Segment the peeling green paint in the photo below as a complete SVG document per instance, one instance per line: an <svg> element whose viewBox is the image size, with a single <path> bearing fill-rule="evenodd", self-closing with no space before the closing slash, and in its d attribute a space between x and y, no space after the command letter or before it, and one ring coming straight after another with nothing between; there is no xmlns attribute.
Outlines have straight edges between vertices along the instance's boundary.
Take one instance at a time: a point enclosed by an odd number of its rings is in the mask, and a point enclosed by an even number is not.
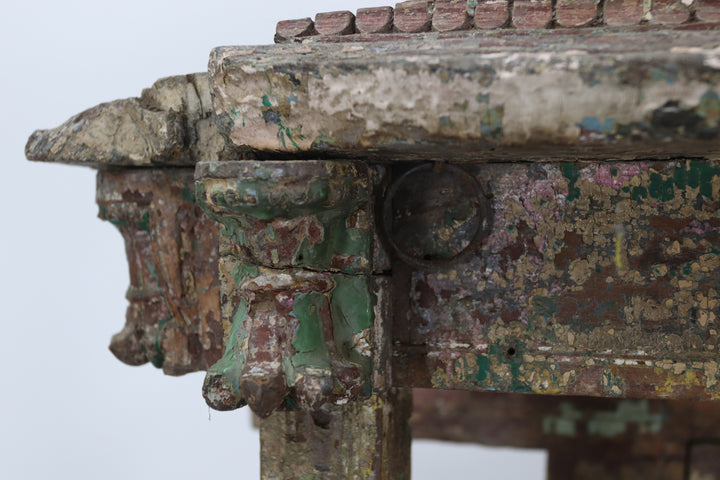
<svg viewBox="0 0 720 480"><path fill-rule="evenodd" d="M618 126L618 122L613 118L607 118L602 122L598 119L594 117L584 117L582 121L578 125L583 129L590 132L601 133L605 135L613 135L617 132Z"/></svg>
<svg viewBox="0 0 720 480"><path fill-rule="evenodd" d="M532 298L531 302L536 312L540 315L547 318L553 317L556 313L557 309L557 300L547 297L537 295Z"/></svg>
<svg viewBox="0 0 720 480"><path fill-rule="evenodd" d="M373 308L376 302L376 298L372 292L370 279L365 276L355 276L335 275L334 279L335 285L331 298L331 309L334 326L334 335L338 348L348 353L353 346L353 336L372 326L374 321L374 312Z"/></svg>
<svg viewBox="0 0 720 480"><path fill-rule="evenodd" d="M296 352L292 359L294 367L309 365L317 367L330 368L330 358L324 335L320 311L327 302L326 296L320 293L313 292L305 294L295 294L292 314L298 319L299 323L293 343Z"/></svg>
<svg viewBox="0 0 720 480"><path fill-rule="evenodd" d="M647 193L654 199L666 202L674 199L676 190L680 191L684 191L686 187L697 189L700 194L708 198L712 198L712 188L713 180L716 176L720 176L720 168L714 166L706 162L696 161L690 161L686 163L680 163L675 167L671 176L666 176L656 172L652 172L649 177L650 182L646 193L638 187L634 187L632 198L636 200L643 198L647 198ZM638 195L635 194L637 189Z"/></svg>
<svg viewBox="0 0 720 480"><path fill-rule="evenodd" d="M579 178L579 172L578 168L576 164L571 162L564 162L561 166L561 170L563 175L568 181L568 187L567 202L572 201L580 197L580 189L576 185Z"/></svg>
<svg viewBox="0 0 720 480"><path fill-rule="evenodd" d="M137 224L138 228L139 228L144 231L150 233L149 215L149 211L144 211L140 219L138 220Z"/></svg>
<svg viewBox="0 0 720 480"><path fill-rule="evenodd" d="M222 358L208 369L208 377L215 375L221 375L223 379L224 384L231 387L233 394L237 401L241 399L240 386L241 373L245 365L246 357L245 345L247 338L247 331L244 324L248 309L247 298L241 297L233 314L231 330L227 338L227 344Z"/></svg>
<svg viewBox="0 0 720 480"><path fill-rule="evenodd" d="M605 395L612 397L619 397L623 395L624 391L624 387L622 379L614 374L611 370L607 369L602 373L601 384Z"/></svg>

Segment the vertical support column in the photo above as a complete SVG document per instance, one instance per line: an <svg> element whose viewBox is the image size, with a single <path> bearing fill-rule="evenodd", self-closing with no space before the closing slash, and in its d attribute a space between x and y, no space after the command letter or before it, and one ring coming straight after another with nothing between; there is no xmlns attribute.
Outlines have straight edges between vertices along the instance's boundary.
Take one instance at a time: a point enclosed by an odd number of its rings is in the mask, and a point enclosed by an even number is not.
<svg viewBox="0 0 720 480"><path fill-rule="evenodd" d="M298 480L313 479L334 480L367 479L410 480L410 437L408 418L411 407L411 395L409 389L374 395L368 399L355 401L343 406L335 406L331 409L327 426L318 426L309 413L301 411L279 412L261 421L261 479L266 480Z"/></svg>
<svg viewBox="0 0 720 480"><path fill-rule="evenodd" d="M409 479L410 436L407 425L411 408L410 391L393 391L390 381L389 291L386 260L376 234L373 195L381 174L364 163L337 161L230 161L199 164L196 170L198 200L210 216L223 224L220 253L221 307L227 342L224 356L208 370L203 391L209 406L227 411L247 405L261 418L262 479Z"/></svg>

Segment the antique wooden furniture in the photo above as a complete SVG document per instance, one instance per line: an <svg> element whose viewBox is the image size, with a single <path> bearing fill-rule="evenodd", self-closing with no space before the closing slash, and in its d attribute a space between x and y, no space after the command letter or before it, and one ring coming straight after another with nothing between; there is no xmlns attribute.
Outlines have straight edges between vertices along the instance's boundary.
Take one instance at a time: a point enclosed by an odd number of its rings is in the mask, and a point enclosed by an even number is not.
<svg viewBox="0 0 720 480"><path fill-rule="evenodd" d="M328 13L278 24L275 46L222 47L212 51L208 73L161 79L139 98L106 103L82 113L56 129L34 133L27 146L28 158L97 167L100 216L116 225L125 239L131 274L126 327L111 340L111 351L129 365L150 362L172 375L207 369L203 393L210 407L226 410L248 405L261 418L262 476L267 479L409 478L410 424L414 436L550 449L549 478L718 478L720 355L718 348L720 233L720 7L716 1L487 1L406 1L397 6Z"/></svg>

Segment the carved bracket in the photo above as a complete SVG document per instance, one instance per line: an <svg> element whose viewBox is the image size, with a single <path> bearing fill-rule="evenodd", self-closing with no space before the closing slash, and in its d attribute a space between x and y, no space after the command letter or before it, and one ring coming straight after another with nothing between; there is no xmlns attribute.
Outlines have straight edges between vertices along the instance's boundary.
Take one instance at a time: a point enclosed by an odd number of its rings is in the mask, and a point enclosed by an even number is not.
<svg viewBox="0 0 720 480"><path fill-rule="evenodd" d="M382 281L378 274L387 268L375 231L372 193L379 174L362 163L321 161L263 162L239 161L200 163L196 171L198 201L210 216L224 225L220 250L221 309L228 340L223 358L208 370L203 393L210 407L221 410L235 409L247 404L262 418L283 407L297 407L316 412L329 403L342 404L356 397L371 395L373 362L379 358L375 339L376 314L384 302Z"/></svg>
<svg viewBox="0 0 720 480"><path fill-rule="evenodd" d="M119 229L125 241L130 273L130 286L127 293L129 303L125 327L111 339L110 349L117 358L130 365L139 365L150 362L168 374L175 375L206 369L220 357L223 335L218 313L219 282L217 278L218 226L195 207L192 172L188 169L142 170L101 171L98 175L97 198L101 218L109 221Z"/></svg>

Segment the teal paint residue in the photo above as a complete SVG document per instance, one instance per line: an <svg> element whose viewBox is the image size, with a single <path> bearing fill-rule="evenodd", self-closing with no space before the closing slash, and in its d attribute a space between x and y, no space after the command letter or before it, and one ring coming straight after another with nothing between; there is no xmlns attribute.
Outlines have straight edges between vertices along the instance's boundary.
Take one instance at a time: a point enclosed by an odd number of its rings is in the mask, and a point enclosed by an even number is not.
<svg viewBox="0 0 720 480"><path fill-rule="evenodd" d="M302 216L313 216L322 229L313 239L303 238L295 252L293 266L323 266L330 269L341 269L348 273L369 269L372 249L372 231L368 228L349 227L346 221L367 198L367 185L355 176L348 176L342 185L331 185L329 178L314 178L308 182L305 191L291 197L279 187L276 178L259 171L253 177L236 181L233 189L228 191L223 187L207 191L202 181L196 182L196 195L200 207L213 219L222 224L221 234L237 244L248 246L248 240L245 231L255 225L253 218L264 221L279 218L294 218ZM334 188L343 191L343 198L339 203L331 202L331 192ZM270 242L276 238L271 226L265 233ZM218 215L212 211L221 206L225 213ZM213 203L213 209L208 206L208 202Z"/></svg>
<svg viewBox="0 0 720 480"><path fill-rule="evenodd" d="M467 12L469 16L473 17L475 14L475 8L476 8L478 4L478 0L467 0Z"/></svg>
<svg viewBox="0 0 720 480"><path fill-rule="evenodd" d="M354 276L338 275L334 277L335 286L331 294L330 306L333 325L334 342L337 350L344 357L360 365L363 371L369 374L371 367L371 359L358 353L355 349L355 336L374 325L374 307L377 300L372 290L371 280L365 276Z"/></svg>
<svg viewBox="0 0 720 480"><path fill-rule="evenodd" d="M694 189L698 189L699 194L708 198L712 198L713 194L713 179L720 174L720 168L714 166L711 163L703 161L691 161L686 164L678 164L674 169L671 175L663 175L656 172L652 172L649 177L650 181L646 193L644 187L634 187L631 198L639 200L648 196L661 201L669 201L675 199L676 189L681 193L688 187Z"/></svg>
<svg viewBox="0 0 720 480"><path fill-rule="evenodd" d="M107 220L113 225L119 229L123 227L127 226L127 221L122 219L115 219L111 218Z"/></svg>
<svg viewBox="0 0 720 480"><path fill-rule="evenodd" d="M712 186L713 178L720 175L720 168L714 166L711 163L703 161L690 161L687 176L687 184L692 188L699 188L699 193L708 198L712 198Z"/></svg>
<svg viewBox="0 0 720 480"><path fill-rule="evenodd" d="M155 340L154 345L154 351L152 355L149 360L154 367L158 368L162 368L164 362L165 356L160 343L160 335L158 335Z"/></svg>
<svg viewBox="0 0 720 480"><path fill-rule="evenodd" d="M312 245L304 240L295 254L295 264L301 266L310 266L325 265L333 269L333 259L337 256L344 256L343 268L346 273L355 273L358 269L368 269L372 250L372 230L348 227L346 220L358 207L367 194L365 185L357 183L355 178L348 177L345 182L344 191L353 193L349 195L347 201L331 210L316 209L307 213L314 215L323 227L322 240Z"/></svg>
<svg viewBox="0 0 720 480"><path fill-rule="evenodd" d="M511 356L505 346L495 345L490 345L486 354L479 354L475 357L475 361L477 370L474 377L474 382L480 385L483 390L498 390L519 393L528 393L532 392L531 386L521 379L522 355L520 351L525 348L524 343L520 342L514 345L515 351ZM495 367L503 365L509 368L510 376L502 376L496 372Z"/></svg>
<svg viewBox="0 0 720 480"><path fill-rule="evenodd" d="M231 271L231 275L236 285L239 285L243 283L248 279L258 276L259 270L257 266L253 265L238 263Z"/></svg>
<svg viewBox="0 0 720 480"><path fill-rule="evenodd" d="M289 106L287 111L282 109L278 106L274 107L268 96L263 94L262 99L263 109L260 115L264 120L266 124L274 124L278 126L278 137L284 149L288 149L286 139L291 143L296 150L302 150L296 140L304 140L307 138L301 132L302 126L291 128L284 125L282 119L283 115L281 112L289 113ZM297 97L295 99L297 104Z"/></svg>
<svg viewBox="0 0 720 480"><path fill-rule="evenodd" d="M669 84L675 83L677 76L678 72L677 68L673 65L666 65L659 68L654 68L650 70L650 77L652 81L660 82L664 81Z"/></svg>
<svg viewBox="0 0 720 480"><path fill-rule="evenodd" d="M489 358L485 355L479 354L476 358L477 369L476 378L477 383L484 383L488 379L490 371L490 363Z"/></svg>
<svg viewBox="0 0 720 480"><path fill-rule="evenodd" d="M511 383L511 391L518 393L532 393L532 388L521 380L520 379L520 369L522 361L520 354L512 356L510 363L510 368L512 380Z"/></svg>
<svg viewBox="0 0 720 480"><path fill-rule="evenodd" d="M276 182L271 179L263 179L259 177L237 180L231 198L225 190L211 192L212 201L219 206L238 211L261 220L270 220L276 218L289 218L311 214L322 209L328 201L330 194L330 186L328 178L315 178L310 180L302 198L291 198L286 194L275 189ZM223 219L217 220L226 223Z"/></svg>
<svg viewBox="0 0 720 480"><path fill-rule="evenodd" d="M668 201L674 199L673 179L671 177L666 179L658 173L650 173L650 183L648 187L648 192L651 197L657 200Z"/></svg>
<svg viewBox="0 0 720 480"><path fill-rule="evenodd" d="M537 313L542 316L546 318L552 317L556 314L557 308L557 300L552 298L547 297L538 295L536 295L532 298L531 303Z"/></svg>
<svg viewBox="0 0 720 480"><path fill-rule="evenodd" d="M152 277L159 281L159 276L157 270L157 268L154 262L155 261L147 261L146 260L145 265L148 271Z"/></svg>
<svg viewBox="0 0 720 480"><path fill-rule="evenodd" d="M594 117L584 117L582 121L577 125L586 131L608 135L614 135L618 129L618 122L613 118L607 118L602 122L598 119Z"/></svg>
<svg viewBox="0 0 720 480"><path fill-rule="evenodd" d="M234 396L238 399L242 396L239 387L241 374L245 364L246 358L244 347L248 335L244 325L247 314L247 299L242 296L232 317L232 325L224 353L220 360L213 365L208 370L208 376L215 375L221 375L226 386L231 387Z"/></svg>
<svg viewBox="0 0 720 480"><path fill-rule="evenodd" d="M580 189L576 187L576 183L579 178L579 172L578 168L576 164L571 162L564 162L561 166L561 171L563 175L568 181L568 188L567 201L572 201L580 197Z"/></svg>
<svg viewBox="0 0 720 480"><path fill-rule="evenodd" d="M475 98L475 100L479 103L484 103L489 104L490 100L490 94L484 93L478 93Z"/></svg>
<svg viewBox="0 0 720 480"><path fill-rule="evenodd" d="M240 117L241 116L241 112L237 109L235 108L231 108L230 111L230 115L229 115L232 122L233 126L237 124L238 117ZM242 114L242 128L246 126L245 121L245 116L246 115Z"/></svg>
<svg viewBox="0 0 720 480"><path fill-rule="evenodd" d="M601 384L603 389L604 394L611 397L621 397L624 393L624 385L621 377L614 375L610 370L606 370L602 372Z"/></svg>
<svg viewBox="0 0 720 480"><path fill-rule="evenodd" d="M137 222L137 226L142 230L149 233L150 232L149 217L149 212L145 211Z"/></svg>
<svg viewBox="0 0 720 480"><path fill-rule="evenodd" d="M441 116L439 119L439 126L441 129L444 128L453 128L455 125L450 116Z"/></svg>
<svg viewBox="0 0 720 480"><path fill-rule="evenodd" d="M327 298L322 294L315 292L304 294L295 294L292 315L296 317L299 323L293 343L296 352L291 361L295 368L308 365L323 368L330 368L330 354L326 343L320 311L326 306Z"/></svg>
<svg viewBox="0 0 720 480"><path fill-rule="evenodd" d="M503 135L503 128L504 106L500 105L493 108L483 110L480 114L480 125L481 135L484 137L488 137L494 139L500 139Z"/></svg>
<svg viewBox="0 0 720 480"><path fill-rule="evenodd" d="M195 203L195 194L191 190L186 187L183 187L181 191L181 195L184 200L189 203L194 205Z"/></svg>
<svg viewBox="0 0 720 480"><path fill-rule="evenodd" d="M646 188L637 186L632 188L631 197L633 200L638 201L642 201L642 200L647 198L648 196L648 192Z"/></svg>

